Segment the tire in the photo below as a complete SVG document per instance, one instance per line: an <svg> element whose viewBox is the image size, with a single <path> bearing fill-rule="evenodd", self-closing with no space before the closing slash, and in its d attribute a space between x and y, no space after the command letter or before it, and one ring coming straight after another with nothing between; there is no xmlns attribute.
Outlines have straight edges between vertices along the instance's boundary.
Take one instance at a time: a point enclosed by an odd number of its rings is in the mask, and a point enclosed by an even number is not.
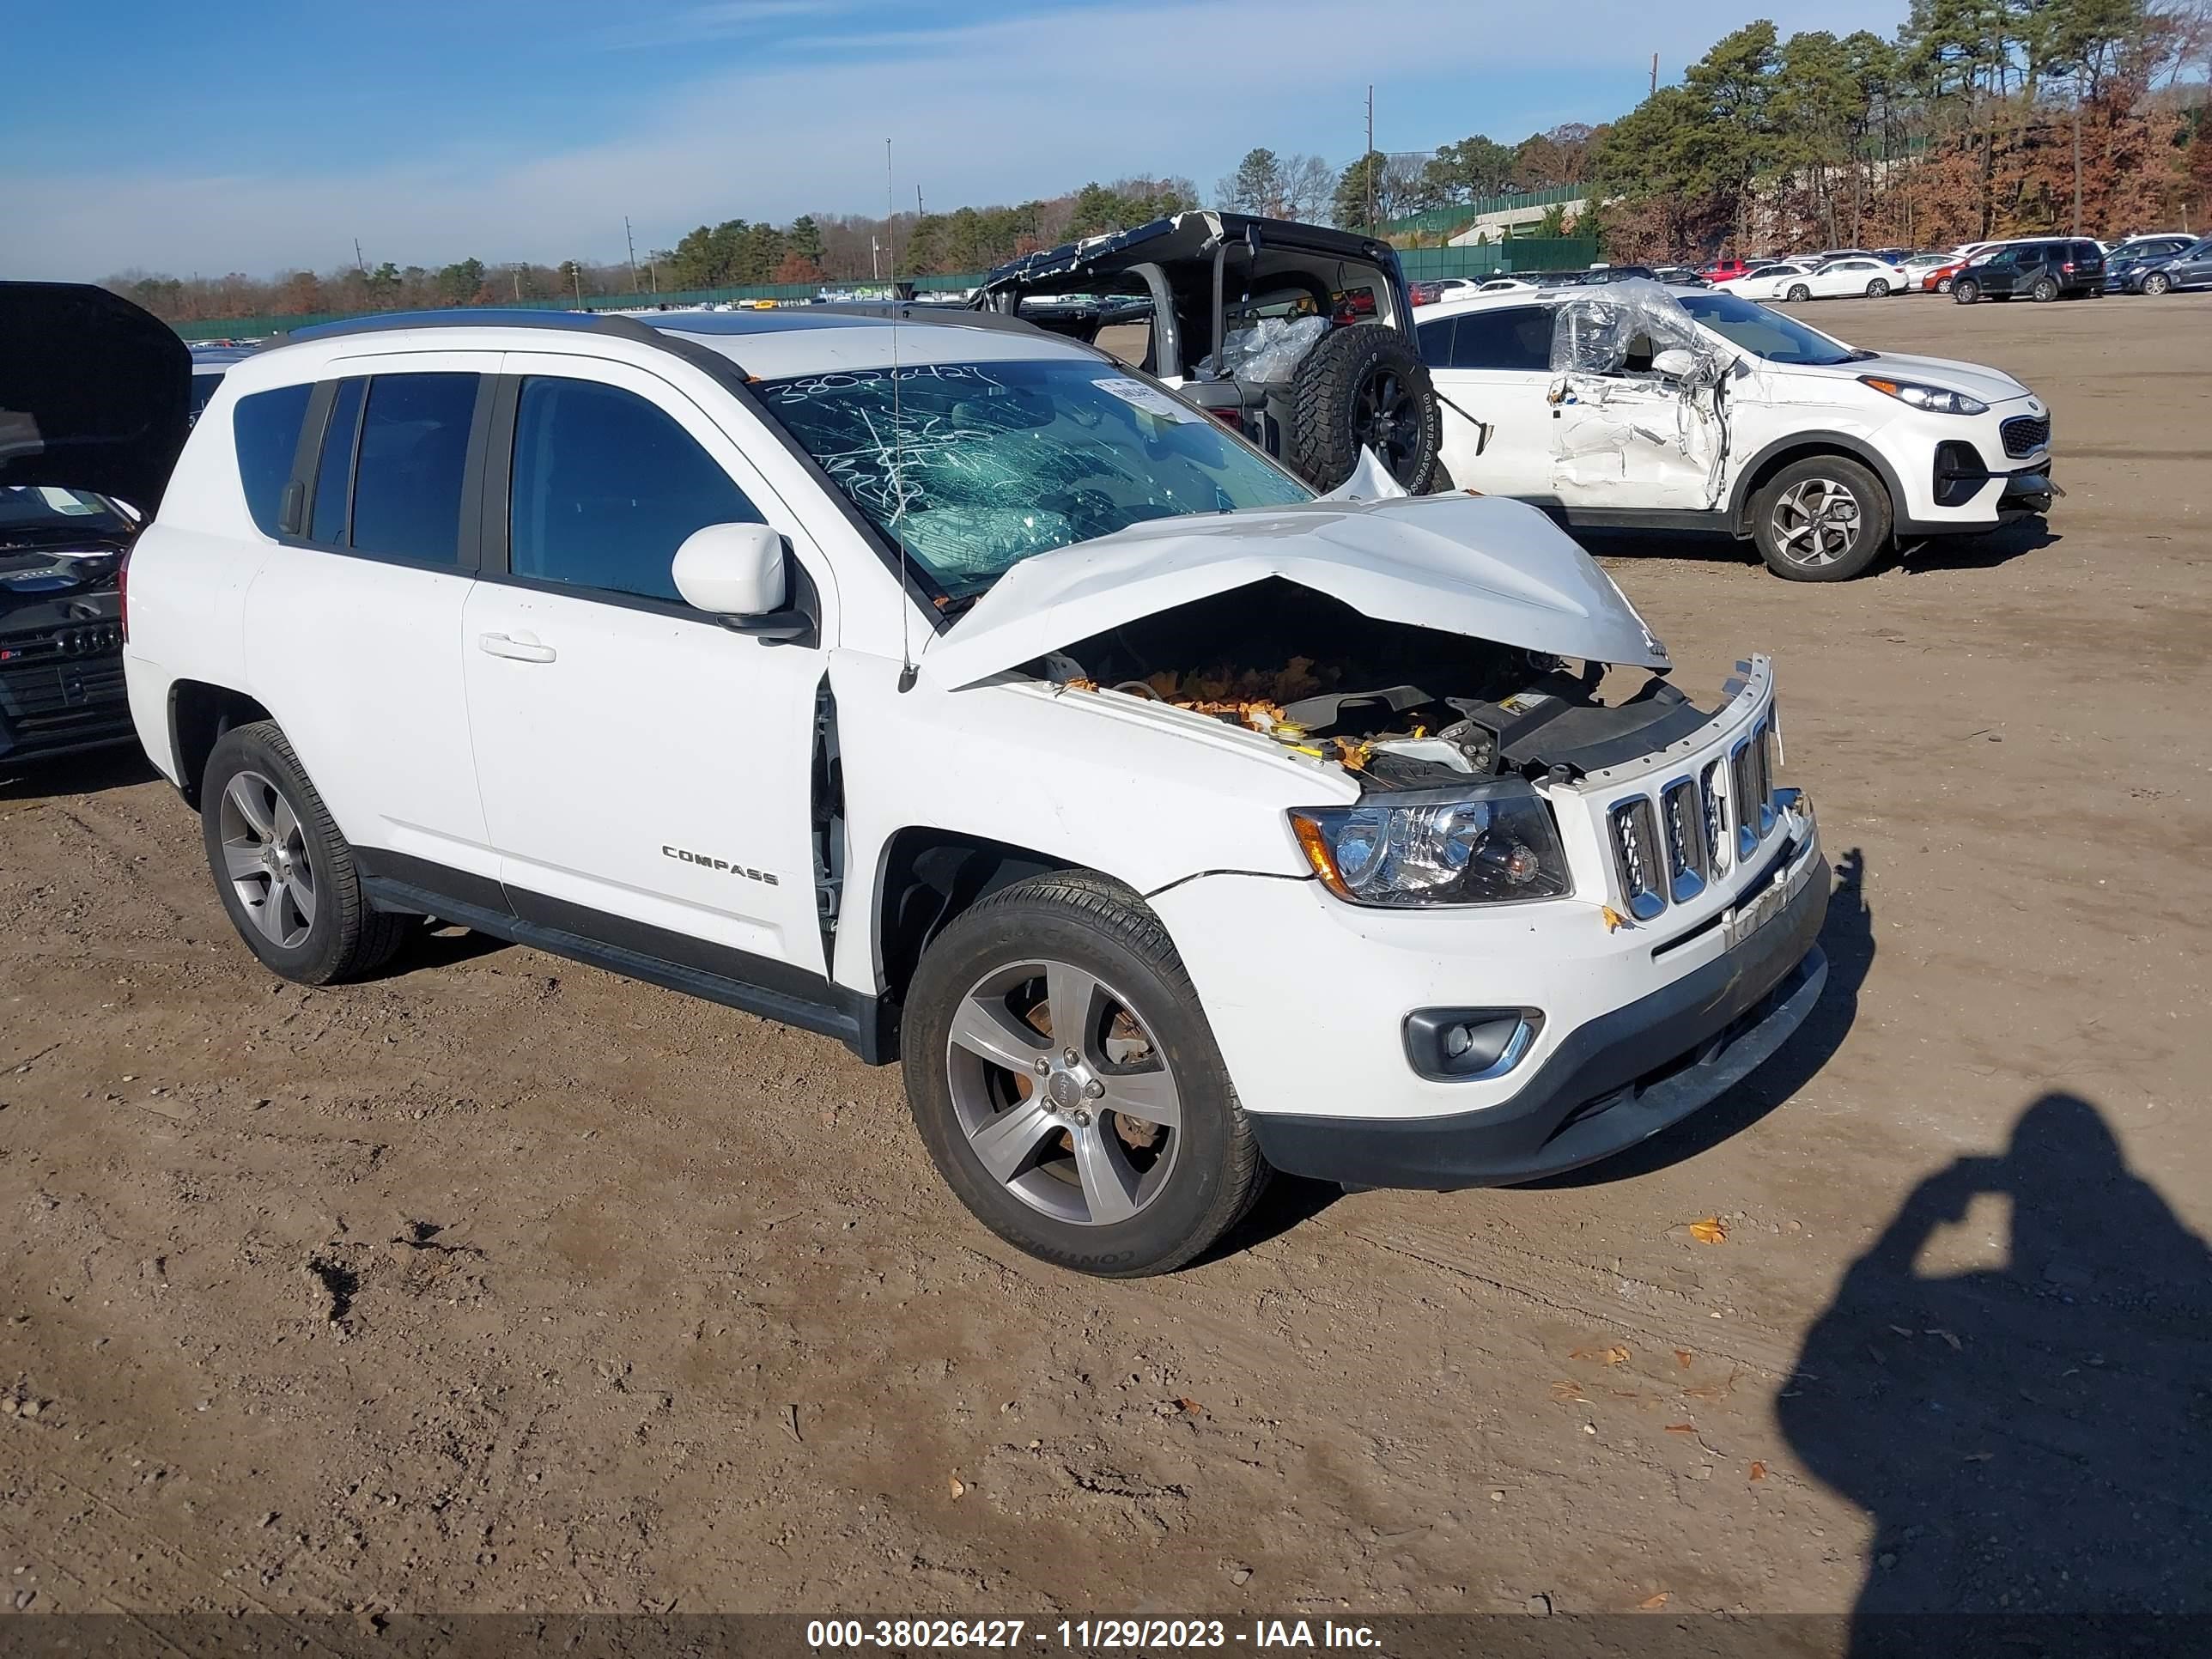
<svg viewBox="0 0 2212 1659"><path fill-rule="evenodd" d="M405 937L410 918L373 910L362 893L351 852L278 726L264 721L233 729L218 739L207 763L201 789L204 845L220 899L242 939L263 964L282 977L302 984L322 985L360 977L387 961Z"/></svg>
<svg viewBox="0 0 2212 1659"><path fill-rule="evenodd" d="M1840 455L1823 455L1790 463L1762 486L1753 501L1753 532L1761 557L1772 572L1790 580L1840 582L1863 574L1887 550L1893 523L1893 509L1886 486L1864 464ZM1849 507L1848 519L1839 514L1838 495Z"/></svg>
<svg viewBox="0 0 2212 1659"><path fill-rule="evenodd" d="M1376 324L1357 324L1332 330L1299 363L1291 389L1292 409L1285 459L1291 470L1319 490L1332 490L1352 475L1361 448L1371 443L1391 475L1413 495L1427 493L1441 447L1441 411L1428 371L1411 343L1395 328Z"/></svg>
<svg viewBox="0 0 2212 1659"><path fill-rule="evenodd" d="M2163 272L2152 272L2143 278L2141 290L2145 295L2160 296L2166 295L2171 289L2172 285L2170 277Z"/></svg>
<svg viewBox="0 0 2212 1659"><path fill-rule="evenodd" d="M1867 297L1875 298L1887 297L1892 290L1887 280L1877 277L1869 283L1866 292Z"/></svg>
<svg viewBox="0 0 2212 1659"><path fill-rule="evenodd" d="M1164 929L1136 893L1094 874L1071 872L1034 878L987 896L951 922L926 951L909 988L902 1034L902 1060L910 1111L937 1169L967 1208L1007 1243L1055 1265L1109 1278L1168 1273L1195 1258L1246 1214L1268 1174L1190 981ZM1048 1039L1053 987L1085 996L1085 1033L1070 1046L1061 1032Z"/></svg>
<svg viewBox="0 0 2212 1659"><path fill-rule="evenodd" d="M1810 289L1806 284L1791 284L1784 297L1789 302L1802 302L1810 299Z"/></svg>
<svg viewBox="0 0 2212 1659"><path fill-rule="evenodd" d="M1953 288L1953 278L1943 278L1936 283L1934 291L1940 295L1950 293Z"/></svg>
<svg viewBox="0 0 2212 1659"><path fill-rule="evenodd" d="M1952 296L1957 304L1973 304L1979 299L1981 292L1978 283L1971 280L1954 282L1952 288Z"/></svg>
<svg viewBox="0 0 2212 1659"><path fill-rule="evenodd" d="M1458 488L1446 466L1439 460L1431 473L1428 494L1443 494L1455 493Z"/></svg>
<svg viewBox="0 0 2212 1659"><path fill-rule="evenodd" d="M2057 283L2046 276L2037 281L2030 291L2032 299L2038 303L2049 303L2058 298L2060 291Z"/></svg>

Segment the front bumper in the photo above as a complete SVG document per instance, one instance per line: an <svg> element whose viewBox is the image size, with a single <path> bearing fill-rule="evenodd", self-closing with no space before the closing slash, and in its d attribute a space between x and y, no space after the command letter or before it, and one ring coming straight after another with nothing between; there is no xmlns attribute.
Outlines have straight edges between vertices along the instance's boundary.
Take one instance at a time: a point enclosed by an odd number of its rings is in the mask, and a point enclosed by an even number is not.
<svg viewBox="0 0 2212 1659"><path fill-rule="evenodd" d="M1499 1103L1460 1114L1421 1119L1357 1119L1253 1114L1250 1120L1267 1162L1280 1171L1358 1186L1442 1189L1514 1183L1564 1171L1612 1155L1679 1121L1724 1093L1772 1054L1812 1011L1826 981L1826 960L1815 944L1829 900L1829 872L1815 845L1774 877L1793 889L1782 909L1735 947L1652 994L1583 1024L1568 1035L1517 1091Z"/></svg>
<svg viewBox="0 0 2212 1659"><path fill-rule="evenodd" d="M112 593L18 607L0 623L0 763L42 759L135 739L125 685L120 635Z"/></svg>

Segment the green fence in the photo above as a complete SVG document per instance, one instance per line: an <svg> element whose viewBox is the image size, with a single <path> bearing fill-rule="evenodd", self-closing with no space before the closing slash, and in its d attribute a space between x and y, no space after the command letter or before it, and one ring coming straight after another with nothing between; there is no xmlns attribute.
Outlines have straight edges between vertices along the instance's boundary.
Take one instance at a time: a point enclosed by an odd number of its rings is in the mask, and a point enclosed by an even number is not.
<svg viewBox="0 0 2212 1659"><path fill-rule="evenodd" d="M1544 208L1581 199L1588 194L1588 185L1572 185L1478 198L1468 203L1438 208L1389 222L1383 228L1386 234L1454 234L1471 225L1477 217L1490 213Z"/></svg>
<svg viewBox="0 0 2212 1659"><path fill-rule="evenodd" d="M1600 259L1599 244L1595 238L1516 238L1511 240L1465 246L1404 250L1398 255L1408 282L1432 280L1447 276L1482 277L1517 270L1566 270L1589 266Z"/></svg>
<svg viewBox="0 0 2212 1659"><path fill-rule="evenodd" d="M826 288L834 292L884 290L888 296L889 284L862 281L848 283L745 285L656 293L585 295L580 308L593 311L612 311L662 305L675 307L755 301L805 301ZM266 315L175 324L176 331L187 342L258 337L374 313L331 312L309 314ZM518 301L499 300L473 309L492 312L515 308L572 310L579 307L572 295L557 295ZM929 293L958 291L972 287L982 279L980 274L910 278L916 291Z"/></svg>

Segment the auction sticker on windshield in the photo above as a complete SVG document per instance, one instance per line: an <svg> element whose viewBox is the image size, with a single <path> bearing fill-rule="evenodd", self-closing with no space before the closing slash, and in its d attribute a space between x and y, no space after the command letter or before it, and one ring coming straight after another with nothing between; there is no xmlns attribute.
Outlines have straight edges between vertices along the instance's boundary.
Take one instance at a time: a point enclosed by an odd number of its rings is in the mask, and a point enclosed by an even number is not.
<svg viewBox="0 0 2212 1659"><path fill-rule="evenodd" d="M1204 422L1206 417L1195 409L1176 398L1135 380L1121 377L1099 378L1094 384L1100 389L1137 409L1166 419L1180 422Z"/></svg>

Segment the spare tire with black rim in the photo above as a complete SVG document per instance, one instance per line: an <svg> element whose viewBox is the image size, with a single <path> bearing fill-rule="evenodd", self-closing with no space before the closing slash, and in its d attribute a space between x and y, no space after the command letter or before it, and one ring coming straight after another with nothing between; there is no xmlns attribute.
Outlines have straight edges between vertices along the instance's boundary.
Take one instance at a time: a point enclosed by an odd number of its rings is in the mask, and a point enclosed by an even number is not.
<svg viewBox="0 0 2212 1659"><path fill-rule="evenodd" d="M1334 489L1352 475L1362 448L1371 448L1395 480L1413 495L1430 491L1441 444L1441 411L1427 368L1407 338L1390 326L1369 323L1335 328L1298 363L1291 387L1292 413L1284 461L1296 474L1319 490Z"/></svg>

